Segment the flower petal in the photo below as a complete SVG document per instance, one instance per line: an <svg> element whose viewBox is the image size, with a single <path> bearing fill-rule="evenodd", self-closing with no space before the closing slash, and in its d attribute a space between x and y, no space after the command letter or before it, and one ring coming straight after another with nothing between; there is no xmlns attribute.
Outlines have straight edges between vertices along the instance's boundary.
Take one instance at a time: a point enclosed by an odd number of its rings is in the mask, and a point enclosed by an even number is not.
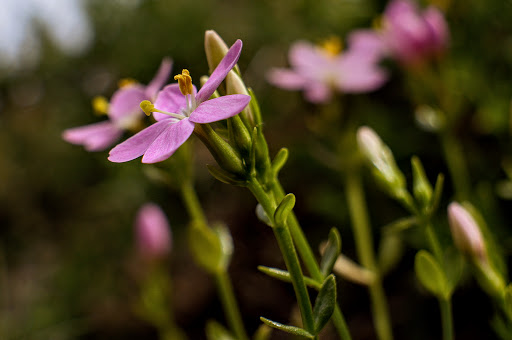
<svg viewBox="0 0 512 340"><path fill-rule="evenodd" d="M166 86L162 91L159 92L154 105L159 110L167 112L180 114L187 106L186 98L181 92L177 83ZM169 116L158 112L154 112L153 115L156 120L159 121L166 119L169 119ZM195 95L197 91L194 85L193 88L193 94Z"/></svg>
<svg viewBox="0 0 512 340"><path fill-rule="evenodd" d="M143 112L140 108L140 102L147 99L144 88L145 87L139 84L129 85L125 87L121 88L114 93L112 97L110 102L108 116L113 120L119 120L132 115L139 113L143 116Z"/></svg>
<svg viewBox="0 0 512 340"><path fill-rule="evenodd" d="M290 65L296 68L309 70L316 69L319 65L323 65L327 59L326 56L321 53L317 47L312 44L304 41L300 41L293 44L290 49L289 54Z"/></svg>
<svg viewBox="0 0 512 340"><path fill-rule="evenodd" d="M242 40L237 40L232 46L206 82L197 94L196 99L197 103L199 104L203 102L209 98L214 92L227 75L231 69L235 66L238 60L241 53L242 45Z"/></svg>
<svg viewBox="0 0 512 340"><path fill-rule="evenodd" d="M445 48L449 41L449 30L445 19L441 11L434 7L430 5L423 13L423 18L429 27L432 33L431 46L432 50L437 51L435 52L441 51Z"/></svg>
<svg viewBox="0 0 512 340"><path fill-rule="evenodd" d="M164 130L153 142L146 150L142 159L142 163L156 163L167 159L189 138L193 131L195 124L186 118L176 123L173 123Z"/></svg>
<svg viewBox="0 0 512 340"><path fill-rule="evenodd" d="M285 69L276 68L271 70L267 75L267 80L272 84L278 87L290 90L299 90L303 88L307 84L307 80L301 75L294 71Z"/></svg>
<svg viewBox="0 0 512 340"><path fill-rule="evenodd" d="M164 58L161 63L156 75L147 86L145 90L146 95L150 100L154 100L158 92L167 81L171 72L172 66L172 60L169 58Z"/></svg>
<svg viewBox="0 0 512 340"><path fill-rule="evenodd" d="M388 77L387 73L376 63L370 59L361 58L355 54L348 54L339 64L339 76L335 78L336 87L341 91L347 93L360 93L372 91L382 86Z"/></svg>
<svg viewBox="0 0 512 340"><path fill-rule="evenodd" d="M122 134L122 130L120 129L110 121L104 121L104 122L68 129L63 132L62 137L64 140L70 143L84 146L87 151L101 151L113 144L116 140L120 138Z"/></svg>
<svg viewBox="0 0 512 340"><path fill-rule="evenodd" d="M332 96L332 92L330 87L324 83L320 83L316 82L311 84L313 86L308 86L305 90L305 96L307 100L313 103L322 103L326 102L330 100Z"/></svg>
<svg viewBox="0 0 512 340"><path fill-rule="evenodd" d="M241 112L248 104L251 98L250 96L241 94L236 94L232 95L228 95L206 101L200 104L190 115L190 120L195 123L210 123L232 117Z"/></svg>
<svg viewBox="0 0 512 340"><path fill-rule="evenodd" d="M108 159L113 162L124 162L132 160L139 157L145 153L148 148L163 131L173 122L169 119L155 123L119 144L110 151Z"/></svg>
<svg viewBox="0 0 512 340"><path fill-rule="evenodd" d="M380 34L373 30L365 29L363 30L357 30L351 33L348 38L348 44L349 48L345 53L340 56L343 57L348 54L356 54L359 58L363 58L374 61L377 61L381 58L387 53L385 43L383 39Z"/></svg>

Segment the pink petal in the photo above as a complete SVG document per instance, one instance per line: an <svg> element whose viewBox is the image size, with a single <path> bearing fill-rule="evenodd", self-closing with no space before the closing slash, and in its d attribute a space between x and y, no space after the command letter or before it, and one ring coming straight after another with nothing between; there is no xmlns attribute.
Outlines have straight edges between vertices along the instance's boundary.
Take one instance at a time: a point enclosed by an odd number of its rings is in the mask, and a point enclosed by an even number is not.
<svg viewBox="0 0 512 340"><path fill-rule="evenodd" d="M250 96L241 94L236 94L232 95L228 95L206 101L200 104L190 115L190 120L195 123L201 123L201 124L214 122L232 117L241 112L248 104L251 98Z"/></svg>
<svg viewBox="0 0 512 340"><path fill-rule="evenodd" d="M357 57L359 56L352 54L354 55L345 55L345 57L339 65L339 76L335 78L336 80L336 85L339 90L346 93L360 93L372 91L380 87L384 84L388 77L387 73L381 68L374 61Z"/></svg>
<svg viewBox="0 0 512 340"><path fill-rule="evenodd" d="M147 99L143 85L137 84L135 85L129 85L125 87L121 88L115 92L111 99L109 109L109 117L113 120L119 120L132 115L139 113L142 115L144 114L140 108L140 102Z"/></svg>
<svg viewBox="0 0 512 340"><path fill-rule="evenodd" d="M113 144L116 140L120 138L122 134L122 130L120 129L110 121L106 121L98 123L65 130L62 135L62 138L66 141L73 144L83 145L87 151L101 151Z"/></svg>
<svg viewBox="0 0 512 340"><path fill-rule="evenodd" d="M289 53L289 57L291 66L295 68L304 69L315 69L320 65L325 64L327 57L317 50L319 48L310 43L302 41L299 41L291 46Z"/></svg>
<svg viewBox="0 0 512 340"><path fill-rule="evenodd" d="M195 124L186 118L176 123L167 126L164 130L153 142L146 150L142 159L142 163L156 163L167 159L189 138L193 131Z"/></svg>
<svg viewBox="0 0 512 340"><path fill-rule="evenodd" d="M146 259L151 259L160 258L167 255L171 249L171 235L169 223L164 213L160 207L152 203L147 203L140 208L137 214L135 227L136 231L136 242L139 253Z"/></svg>
<svg viewBox="0 0 512 340"><path fill-rule="evenodd" d="M430 6L423 13L423 18L430 28L432 33L431 46L432 50L439 52L445 49L448 43L449 37L449 30L447 24L443 15L441 11L434 7Z"/></svg>
<svg viewBox="0 0 512 340"><path fill-rule="evenodd" d="M146 95L150 100L154 100L157 94L161 87L165 84L169 77L172 67L172 60L169 58L164 58L161 63L156 75L147 86L145 91Z"/></svg>
<svg viewBox="0 0 512 340"><path fill-rule="evenodd" d="M159 92L156 100L154 104L157 109L167 112L180 114L185 109L187 105L186 98L181 92L177 83L166 86L162 91ZM156 112L152 114L157 121L168 119L170 116ZM193 85L193 94L195 95L197 90Z"/></svg>
<svg viewBox="0 0 512 340"><path fill-rule="evenodd" d="M237 40L232 46L206 82L197 94L196 99L197 103L199 104L207 100L214 92L227 75L231 69L235 66L238 60L241 53L242 47L242 40Z"/></svg>
<svg viewBox="0 0 512 340"><path fill-rule="evenodd" d="M348 45L349 47L345 54L355 54L362 58L371 60L376 61L383 57L387 53L385 43L381 35L375 31L367 29L363 30L357 30L351 33L348 38Z"/></svg>
<svg viewBox="0 0 512 340"><path fill-rule="evenodd" d="M145 153L148 148L162 132L173 122L169 119L155 123L119 144L110 151L108 159L113 162L124 162L132 160L139 157Z"/></svg>
<svg viewBox="0 0 512 340"><path fill-rule="evenodd" d="M272 84L278 87L290 90L299 90L303 88L307 84L307 80L303 76L299 74L294 71L285 69L276 69L271 69L267 76L267 80Z"/></svg>
<svg viewBox="0 0 512 340"><path fill-rule="evenodd" d="M313 103L324 103L330 100L332 96L332 92L331 88L327 85L322 83L318 83L316 82L309 85L313 85L314 86L309 86L305 89L305 93L304 93L307 100Z"/></svg>

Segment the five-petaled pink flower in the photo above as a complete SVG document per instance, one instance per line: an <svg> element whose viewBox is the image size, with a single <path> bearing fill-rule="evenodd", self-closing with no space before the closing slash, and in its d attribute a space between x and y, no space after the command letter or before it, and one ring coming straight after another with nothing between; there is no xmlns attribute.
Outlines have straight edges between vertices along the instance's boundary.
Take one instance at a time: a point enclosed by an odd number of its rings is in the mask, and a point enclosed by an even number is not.
<svg viewBox="0 0 512 340"><path fill-rule="evenodd" d="M331 97L334 91L345 93L360 93L372 91L380 87L387 79L387 74L378 64L378 59L373 45L367 45L365 41L355 41L349 36L349 49L341 54L341 43L331 39L321 47L302 41L295 43L289 51L289 59L292 69L272 69L268 75L269 82L279 87L290 90L304 90L306 99L315 103L327 102Z"/></svg>
<svg viewBox="0 0 512 340"><path fill-rule="evenodd" d="M124 131L136 127L144 115L139 105L142 100L154 100L158 92L166 82L170 74L172 66L172 61L168 58L164 58L157 73L150 83L146 86L133 82L123 86L113 94L111 101L105 113L107 113L109 120L89 125L68 129L63 132L62 137L65 141L74 144L83 145L87 151L101 151L112 145L120 138Z"/></svg>
<svg viewBox="0 0 512 340"><path fill-rule="evenodd" d="M162 258L168 255L171 249L171 244L172 244L170 227L167 219L164 213L159 206L153 203L147 203L139 209L136 218L135 226L136 246L138 252L142 258L152 260Z"/></svg>
<svg viewBox="0 0 512 340"><path fill-rule="evenodd" d="M427 7L424 11L420 11L416 3L410 0L394 0L387 6L382 19L382 28L380 34L388 50L389 54L407 66L412 66L420 64L429 59L439 55L447 48L449 37L449 32L448 27L442 12L432 6Z"/></svg>
<svg viewBox="0 0 512 340"><path fill-rule="evenodd" d="M142 163L153 163L162 161L170 157L190 136L194 130L196 123L201 124L211 123L232 117L239 113L246 107L250 100L250 96L238 94L209 99L228 73L236 64L240 55L242 47L242 40L237 40L230 49L198 93L192 83L188 70L183 70L182 74L175 77L179 83L166 86L158 95L154 105L148 102L141 103L147 113L152 112L157 122L113 148L110 152L109 160L113 162L127 162L143 155Z"/></svg>

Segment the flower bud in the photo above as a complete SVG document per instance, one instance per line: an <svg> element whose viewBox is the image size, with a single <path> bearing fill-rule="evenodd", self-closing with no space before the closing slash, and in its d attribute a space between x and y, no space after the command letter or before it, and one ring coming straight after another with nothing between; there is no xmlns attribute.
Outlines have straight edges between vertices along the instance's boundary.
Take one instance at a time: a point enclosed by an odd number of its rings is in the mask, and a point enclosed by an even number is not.
<svg viewBox="0 0 512 340"><path fill-rule="evenodd" d="M147 203L140 208L137 215L135 225L136 241L136 245L138 252L142 258L150 260L160 259L168 255L171 249L171 238L170 227L167 219L160 207L152 203Z"/></svg>
<svg viewBox="0 0 512 340"><path fill-rule="evenodd" d="M205 33L205 51L209 68L210 73L212 73L227 53L229 49L227 45L221 37L213 30L207 30ZM235 72L240 73L238 66L237 64L234 68Z"/></svg>
<svg viewBox="0 0 512 340"><path fill-rule="evenodd" d="M461 252L468 256L482 260L486 258L486 254L485 243L483 237L476 221L464 207L456 202L452 202L448 207L448 217L452 236L456 246Z"/></svg>
<svg viewBox="0 0 512 340"><path fill-rule="evenodd" d="M226 78L226 95L237 94L241 94L250 95L242 79L239 75L234 72L230 71ZM252 128L254 125L254 118L252 112L251 105L247 105L243 110L240 115L245 124L248 128Z"/></svg>
<svg viewBox="0 0 512 340"><path fill-rule="evenodd" d="M374 175L379 182L395 197L400 197L403 193L405 189L405 180L403 174L398 168L392 153L386 144L385 145L373 129L363 126L358 129L357 134L357 140L359 148L364 157L373 165Z"/></svg>

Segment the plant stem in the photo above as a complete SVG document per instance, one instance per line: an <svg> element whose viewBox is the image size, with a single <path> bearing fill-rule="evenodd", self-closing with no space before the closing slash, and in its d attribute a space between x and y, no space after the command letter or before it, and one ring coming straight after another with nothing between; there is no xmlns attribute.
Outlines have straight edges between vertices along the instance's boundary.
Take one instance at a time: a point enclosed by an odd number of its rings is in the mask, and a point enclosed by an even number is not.
<svg viewBox="0 0 512 340"><path fill-rule="evenodd" d="M241 316L234 294L232 285L229 277L227 271L220 271L215 274L215 277L222 305L226 315L227 321L237 340L247 340L249 339L246 333Z"/></svg>
<svg viewBox="0 0 512 340"><path fill-rule="evenodd" d="M377 267L368 216L365 201L361 178L357 171L353 169L349 169L346 174L345 182L347 198L358 257L364 267L375 273L375 279L369 286L370 295L372 302L372 311L378 339L383 340L389 340L393 339L387 302L382 284L382 281Z"/></svg>
<svg viewBox="0 0 512 340"><path fill-rule="evenodd" d="M217 284L218 293L221 300L226 318L231 330L235 335L237 340L247 340L249 339L245 330L240 311L237 304L234 293L232 284L226 268L226 270L214 273ZM193 222L201 223L207 226L207 220L201 206L195 190L194 190L192 182L185 180L181 186L181 193L184 204Z"/></svg>
<svg viewBox="0 0 512 340"><path fill-rule="evenodd" d="M292 211L287 221L294 242L307 270L310 274L312 278L321 284L325 278L324 277L316 260L313 252L311 248L293 211ZM352 339L345 320L338 303L337 304L332 319L333 323L337 330L339 335L342 340L350 340ZM281 200L284 196L284 191L278 179L275 179L270 186L273 194L277 200Z"/></svg>
<svg viewBox="0 0 512 340"><path fill-rule="evenodd" d="M463 151L462 146L455 137L451 133L451 131L443 131L440 135L442 145L450 176L453 182L456 199L459 201L463 201L469 198L470 181L466 162Z"/></svg>
<svg viewBox="0 0 512 340"><path fill-rule="evenodd" d="M307 288L304 282L302 270L300 264L289 229L286 225L282 226L274 225L273 230L278 243L286 265L291 277L301 315L304 328L311 333L315 335L315 329L313 315L313 311ZM265 191L259 182L253 176L249 181L248 187L262 207L269 218L275 224L273 218L276 208L276 203L271 195Z"/></svg>
<svg viewBox="0 0 512 340"><path fill-rule="evenodd" d="M453 328L452 311L451 302L450 298L447 299L439 298L439 302L441 314L443 334L443 340L453 340L454 336Z"/></svg>

